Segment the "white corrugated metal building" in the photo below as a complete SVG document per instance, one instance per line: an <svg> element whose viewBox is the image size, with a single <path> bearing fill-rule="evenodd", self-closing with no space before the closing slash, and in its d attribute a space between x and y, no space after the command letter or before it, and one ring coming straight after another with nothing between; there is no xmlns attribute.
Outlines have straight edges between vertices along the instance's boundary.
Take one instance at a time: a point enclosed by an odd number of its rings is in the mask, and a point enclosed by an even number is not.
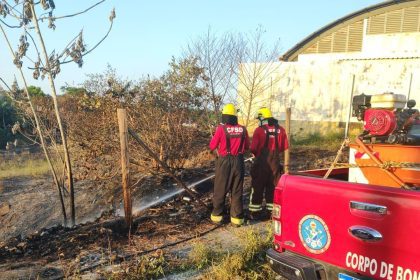
<svg viewBox="0 0 420 280"><path fill-rule="evenodd" d="M252 111L256 111L261 106L269 106L277 118L284 119L285 105L291 104L293 109L293 120L300 121L326 122L334 124L345 122L347 118L352 91L356 94L378 94L386 92L409 95L410 99L415 99L420 106L420 0L401 0L399 1L386 1L353 13L335 21L310 35L284 54L276 64L272 65L273 69L270 74L264 77L266 87L253 102ZM247 90L239 85L238 91ZM239 97L237 102L241 107L242 101ZM309 130L309 126L296 128ZM248 67L253 66L249 64L241 67Z"/></svg>

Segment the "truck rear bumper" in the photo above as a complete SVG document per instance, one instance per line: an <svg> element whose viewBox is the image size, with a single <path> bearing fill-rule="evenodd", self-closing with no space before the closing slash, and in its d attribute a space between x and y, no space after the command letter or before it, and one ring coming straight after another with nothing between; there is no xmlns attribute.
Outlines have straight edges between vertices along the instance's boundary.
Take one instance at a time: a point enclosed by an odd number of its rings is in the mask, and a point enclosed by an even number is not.
<svg viewBox="0 0 420 280"><path fill-rule="evenodd" d="M326 279L323 277L325 274L323 267L321 265L300 256L286 251L286 252L279 253L273 249L269 249L266 253L266 257L272 269L277 273L288 279L292 280L305 279Z"/></svg>
<svg viewBox="0 0 420 280"><path fill-rule="evenodd" d="M337 279L340 273L351 277L352 279L369 280L371 278L357 274L327 263L313 260L303 257L293 252L287 251L280 253L271 248L266 251L266 258L272 269L278 274L290 280L316 280Z"/></svg>

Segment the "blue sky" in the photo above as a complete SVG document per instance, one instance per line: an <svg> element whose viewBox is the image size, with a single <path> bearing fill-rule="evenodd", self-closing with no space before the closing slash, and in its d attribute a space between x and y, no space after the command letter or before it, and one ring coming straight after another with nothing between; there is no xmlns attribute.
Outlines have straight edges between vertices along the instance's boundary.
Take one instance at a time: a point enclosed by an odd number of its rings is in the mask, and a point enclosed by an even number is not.
<svg viewBox="0 0 420 280"><path fill-rule="evenodd" d="M247 32L261 25L266 29L265 39L269 46L279 38L281 42L281 52L279 56L308 35L335 20L359 9L381 2L377 0L316 0L291 1L271 0L171 0L128 1L108 0L89 12L76 18L64 19L56 22L57 28L54 32L49 31L45 33L48 52L54 49L60 50L83 28L86 42L91 46L107 32L109 13L114 6L117 14L112 32L105 42L92 53L85 57L83 68L68 64L62 66L62 71L57 80L57 87L63 86L65 82L75 86L85 80L87 73L98 73L104 71L108 63L115 68L120 76L132 79L137 79L145 75L158 76L165 71L172 56L178 57L187 43L206 32L209 26L219 34L228 31ZM10 82L17 73L10 61L11 60L2 36L0 36L0 77ZM79 11L97 2L89 0L79 1L56 1L56 16ZM17 46L17 33L14 29L10 36L14 39L13 46ZM29 83L46 88L46 83L37 82L30 79Z"/></svg>

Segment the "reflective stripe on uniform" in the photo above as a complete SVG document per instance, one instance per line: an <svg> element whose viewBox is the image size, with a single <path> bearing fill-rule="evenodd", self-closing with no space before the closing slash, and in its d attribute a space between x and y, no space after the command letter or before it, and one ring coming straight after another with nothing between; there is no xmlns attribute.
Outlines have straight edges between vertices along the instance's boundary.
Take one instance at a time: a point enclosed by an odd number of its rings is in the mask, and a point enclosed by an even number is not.
<svg viewBox="0 0 420 280"><path fill-rule="evenodd" d="M251 187L251 191L249 201L250 199L250 205L252 205L252 200L254 189L255 188Z"/></svg>
<svg viewBox="0 0 420 280"><path fill-rule="evenodd" d="M244 219L242 218L237 218L231 217L231 223L237 225L242 225L244 223Z"/></svg>
<svg viewBox="0 0 420 280"><path fill-rule="evenodd" d="M261 211L262 209L262 205L260 204L252 204L252 197L254 192L254 188L251 188L250 201L249 207L249 211L254 212Z"/></svg>
<svg viewBox="0 0 420 280"><path fill-rule="evenodd" d="M223 217L224 216L216 216L212 214L211 215L211 221L215 222L217 223L222 221Z"/></svg>
<svg viewBox="0 0 420 280"><path fill-rule="evenodd" d="M262 205L249 204L249 211L254 212L263 210L262 209Z"/></svg>
<svg viewBox="0 0 420 280"><path fill-rule="evenodd" d="M266 209L271 211L272 209L273 211L273 204L271 203L266 203Z"/></svg>

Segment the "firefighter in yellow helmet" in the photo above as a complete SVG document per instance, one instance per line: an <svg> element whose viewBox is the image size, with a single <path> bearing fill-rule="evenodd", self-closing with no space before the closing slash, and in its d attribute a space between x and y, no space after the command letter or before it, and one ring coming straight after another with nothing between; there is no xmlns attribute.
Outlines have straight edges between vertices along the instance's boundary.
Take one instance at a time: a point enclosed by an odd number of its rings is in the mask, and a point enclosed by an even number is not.
<svg viewBox="0 0 420 280"><path fill-rule="evenodd" d="M286 133L283 127L279 125L277 120L273 117L269 108L263 107L258 110L256 118L260 121L260 125L255 129L252 140L251 151L255 155L255 160L251 170L251 191L249 209L250 219L265 219L270 217L273 206L274 189L283 171L283 167L280 162L281 158L281 153L288 149L288 142ZM265 209L263 209L263 201L265 198Z"/></svg>
<svg viewBox="0 0 420 280"><path fill-rule="evenodd" d="M213 137L210 142L209 146L212 151L217 149L218 156L215 165L215 175L213 201L213 208L211 216L211 220L215 223L222 223L226 196L229 192L231 192L230 220L233 225L239 226L243 224L244 220L242 196L243 192L244 170L244 154L249 148L249 139L247 131L245 127L238 124L235 105L229 103L225 105L222 111L222 123L219 124Z"/></svg>

